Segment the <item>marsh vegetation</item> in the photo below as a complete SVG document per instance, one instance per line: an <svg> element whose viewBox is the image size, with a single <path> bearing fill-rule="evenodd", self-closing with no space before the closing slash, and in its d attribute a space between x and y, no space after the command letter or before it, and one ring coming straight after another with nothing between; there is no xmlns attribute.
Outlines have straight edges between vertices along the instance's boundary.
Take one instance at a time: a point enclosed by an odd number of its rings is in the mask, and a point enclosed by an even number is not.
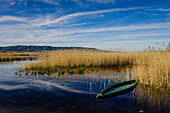
<svg viewBox="0 0 170 113"><path fill-rule="evenodd" d="M10 52L12 53L8 52L3 52L1 53L0 54L0 62L4 61L8 61L21 60L25 57L37 57L35 56L40 55L40 53L16 53Z"/></svg>
<svg viewBox="0 0 170 113"><path fill-rule="evenodd" d="M41 75L37 73L36 74L34 73L38 71L31 71L30 74L28 74L26 75L27 79L33 80L37 78L41 79L48 78L52 81L58 80L59 81L62 83L86 83L85 87L87 87L90 89L90 93L93 93L97 85L98 90L100 90L100 91L112 84L127 80L128 78L132 79L134 78L129 78L133 76L133 71L135 71L131 69L135 69L137 68L129 67L117 67L113 68L99 67L90 67L85 69L83 74L77 73L76 72L72 74L64 73L63 75L58 72L49 74L45 73ZM168 109L169 101L169 95L168 91L163 89L151 87L149 87L140 83L136 88L136 89L132 91L131 95L129 96L130 100L130 103L135 104L140 108L144 108L142 110L149 113L152 112L159 113L160 111L165 112L167 112L169 108ZM137 98L137 103L135 103L135 101ZM79 69L77 68L76 68L77 70Z"/></svg>
<svg viewBox="0 0 170 113"><path fill-rule="evenodd" d="M38 61L33 63L28 62L25 66L21 68L21 71L26 71L26 74L30 73L35 74L39 73L38 74L42 75L46 74L50 75L54 73L57 73L57 75L61 75L70 74L70 75L77 74L82 74L86 71L91 70L99 70L99 68L105 69L107 68L119 70L122 68L125 68L130 67L130 71L129 75L125 76L124 80L134 79L138 79L140 84L141 84L154 88L169 90L170 88L170 83L169 85L170 77L170 52L161 50L157 51L134 52L108 52L104 51L88 50L60 50L58 51L52 51L44 53L44 55L38 57Z"/></svg>

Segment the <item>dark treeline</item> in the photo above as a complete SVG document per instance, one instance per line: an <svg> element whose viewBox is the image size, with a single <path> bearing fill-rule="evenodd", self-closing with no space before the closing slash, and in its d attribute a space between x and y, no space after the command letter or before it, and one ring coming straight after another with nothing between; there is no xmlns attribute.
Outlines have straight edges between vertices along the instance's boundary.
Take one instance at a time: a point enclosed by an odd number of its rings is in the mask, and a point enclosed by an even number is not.
<svg viewBox="0 0 170 113"><path fill-rule="evenodd" d="M15 46L12 46L0 47L0 52L32 52L47 51L57 50L66 49L84 49L97 50L95 48L91 48L79 47L59 47L45 46L24 46L19 45Z"/></svg>

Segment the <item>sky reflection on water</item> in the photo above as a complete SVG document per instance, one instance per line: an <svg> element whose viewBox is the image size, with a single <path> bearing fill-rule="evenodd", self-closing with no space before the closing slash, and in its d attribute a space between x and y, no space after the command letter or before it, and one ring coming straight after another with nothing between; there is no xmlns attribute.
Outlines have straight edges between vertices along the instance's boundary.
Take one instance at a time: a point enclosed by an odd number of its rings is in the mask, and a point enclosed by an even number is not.
<svg viewBox="0 0 170 113"><path fill-rule="evenodd" d="M42 77L36 76L32 77L22 76L16 76L15 73L17 71L18 67L25 64L25 60L20 62L15 62L4 64L0 63L0 113L31 113L35 112L44 113L72 113L90 113L92 112L105 113L113 111L115 113L136 113L143 109L147 113L147 109L137 103L137 97L134 97L133 94L136 90L126 94L120 96L102 100L100 101L96 100L96 96L103 88L114 82L109 83L108 81L101 83L91 76L85 76L85 80L83 77L77 78L75 76L71 76L64 80L57 77L51 80L49 77ZM165 111L161 111L162 113L166 113L166 111L170 109L168 105ZM133 102L132 100L133 97ZM147 103L142 103L145 104Z"/></svg>

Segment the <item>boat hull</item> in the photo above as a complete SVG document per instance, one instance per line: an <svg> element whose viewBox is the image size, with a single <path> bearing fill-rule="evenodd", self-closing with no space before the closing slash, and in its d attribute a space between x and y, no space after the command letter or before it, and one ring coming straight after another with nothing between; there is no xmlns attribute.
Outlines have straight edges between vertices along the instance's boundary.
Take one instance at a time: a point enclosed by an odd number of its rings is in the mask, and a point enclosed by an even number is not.
<svg viewBox="0 0 170 113"><path fill-rule="evenodd" d="M105 98L118 96L129 92L133 90L137 85L138 81L136 80L130 80L132 81L127 81L115 84L111 85L100 92L96 97L98 99L104 99ZM107 92L115 88L121 87L127 85L131 85L129 84L133 84L133 85L127 88L121 90L115 91L108 93Z"/></svg>

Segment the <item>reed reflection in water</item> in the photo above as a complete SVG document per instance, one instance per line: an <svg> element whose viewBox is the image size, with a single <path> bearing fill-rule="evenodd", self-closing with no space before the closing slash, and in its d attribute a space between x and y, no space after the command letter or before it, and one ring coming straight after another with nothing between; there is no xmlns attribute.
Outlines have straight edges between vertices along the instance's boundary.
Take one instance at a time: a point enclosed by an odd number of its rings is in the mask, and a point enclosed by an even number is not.
<svg viewBox="0 0 170 113"><path fill-rule="evenodd" d="M49 75L47 74L42 75L34 74L26 74L26 75L28 79L32 79L36 76L41 79L45 77L49 77L52 80L58 80L62 82L78 82L82 83L86 82L88 89L89 87L90 94L92 94L96 87L96 85L99 85L100 87L100 91L102 90L111 84L112 84L128 80L132 79L132 72L130 71L131 69L130 67L128 68L115 69L111 68L103 68L99 67L101 68L90 69L84 70L86 71L82 74L75 73L75 74L70 75L66 73L62 75L60 75L57 73L53 73ZM151 112L159 113L160 111L167 112L169 111L169 104L170 106L169 99L169 92L164 90L160 91L162 90L153 89L145 86L141 84L139 84L135 90L130 93L131 95L131 99L129 100L133 103L137 98L138 106L140 106L144 111L153 113ZM24 72L21 73L24 74Z"/></svg>
<svg viewBox="0 0 170 113"><path fill-rule="evenodd" d="M170 112L170 108L169 104L170 106L169 97L169 92L164 90L162 91L157 89L153 89L146 86L143 86L139 84L138 87L137 87L132 95L132 100L131 100L133 103L133 99L137 98L138 102L136 103L143 108L145 111L146 109L148 113L158 113L163 112L168 113Z"/></svg>

